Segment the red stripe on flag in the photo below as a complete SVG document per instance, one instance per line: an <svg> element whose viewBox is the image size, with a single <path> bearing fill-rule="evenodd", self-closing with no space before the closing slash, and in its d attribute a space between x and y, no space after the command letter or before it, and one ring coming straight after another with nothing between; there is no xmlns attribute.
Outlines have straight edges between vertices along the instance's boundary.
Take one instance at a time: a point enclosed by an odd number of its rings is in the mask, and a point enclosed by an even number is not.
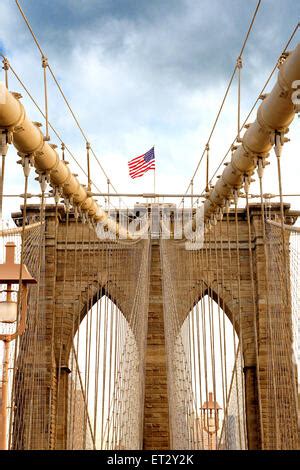
<svg viewBox="0 0 300 470"><path fill-rule="evenodd" d="M143 157L141 160L137 161L136 162L132 164L128 163L129 168L134 168L144 163L146 163Z"/></svg>
<svg viewBox="0 0 300 470"><path fill-rule="evenodd" d="M155 170L155 162L151 162L151 164L143 168L138 171L130 172L130 175L132 179L142 176L143 176L144 173L151 169Z"/></svg>
<svg viewBox="0 0 300 470"><path fill-rule="evenodd" d="M129 167L129 171L134 171L142 167L147 165L150 162L146 162L144 161L140 163L130 168Z"/></svg>
<svg viewBox="0 0 300 470"><path fill-rule="evenodd" d="M156 163L152 161L151 161L149 162L144 162L143 164L129 170L130 173L140 172L141 171L149 166L151 166L151 165Z"/></svg>
<svg viewBox="0 0 300 470"><path fill-rule="evenodd" d="M143 158L145 154L144 154L142 155L141 155L137 157L134 158L127 163L130 164L134 162L138 159Z"/></svg>

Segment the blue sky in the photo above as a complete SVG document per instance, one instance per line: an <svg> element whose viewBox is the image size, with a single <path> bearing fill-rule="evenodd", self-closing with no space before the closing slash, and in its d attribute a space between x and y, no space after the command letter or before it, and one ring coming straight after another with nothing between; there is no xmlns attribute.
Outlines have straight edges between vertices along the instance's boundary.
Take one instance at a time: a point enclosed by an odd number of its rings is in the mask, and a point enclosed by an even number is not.
<svg viewBox="0 0 300 470"><path fill-rule="evenodd" d="M236 0L154 0L150 2L146 0L20 0L21 4L70 102L89 138L101 162L119 191L147 192L152 190L152 174L131 182L128 176L127 161L155 145L157 162L157 187L159 191L183 192L188 184L206 141L257 2ZM299 18L300 3L290 0L263 0L244 54L244 65L242 71L242 117L246 115ZM0 50L5 52L12 64L39 102L43 103L42 75L39 54L13 0L2 0L0 4L1 29L0 34ZM83 165L85 161L84 143L54 86L50 81L50 119ZM216 133L211 144L211 169L215 169L236 134L236 83L234 83ZM106 182L97 164L92 163L93 179L102 190L106 190ZM23 102L32 120L43 120L23 92ZM6 192L16 191L21 180L21 174L6 181ZM290 131L296 135L287 151L294 157L299 131L299 122ZM195 182L195 191L202 192L205 172L203 167ZM20 85L11 77L9 89L21 91ZM77 167L72 163L72 168L85 181ZM52 142L57 143L55 136L51 134ZM15 156L11 149L10 154L12 161Z"/></svg>

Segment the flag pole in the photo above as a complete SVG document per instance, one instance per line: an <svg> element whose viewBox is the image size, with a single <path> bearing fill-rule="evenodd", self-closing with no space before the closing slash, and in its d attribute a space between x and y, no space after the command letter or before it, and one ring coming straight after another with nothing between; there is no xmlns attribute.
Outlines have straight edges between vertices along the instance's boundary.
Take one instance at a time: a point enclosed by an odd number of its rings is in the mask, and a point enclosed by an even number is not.
<svg viewBox="0 0 300 470"><path fill-rule="evenodd" d="M153 177L153 184L154 200L154 204L156 201L156 163L155 161L155 165ZM154 145L153 148L154 150Z"/></svg>

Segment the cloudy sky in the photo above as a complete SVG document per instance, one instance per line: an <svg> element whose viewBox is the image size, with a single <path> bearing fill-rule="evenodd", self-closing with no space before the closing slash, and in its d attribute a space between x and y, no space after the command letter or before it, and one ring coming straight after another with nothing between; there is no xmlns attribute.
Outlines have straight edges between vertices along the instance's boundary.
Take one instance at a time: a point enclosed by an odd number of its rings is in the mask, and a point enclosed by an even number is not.
<svg viewBox="0 0 300 470"><path fill-rule="evenodd" d="M20 0L21 4L61 85L67 96L101 163L119 192L148 192L153 190L153 171L138 180L129 180L127 161L155 146L157 165L157 191L178 192L185 191L201 154L231 74L257 2L252 0L108 0ZM242 75L242 118L246 116L295 26L299 20L300 4L292 0L263 0L244 53ZM6 56L39 103L43 106L42 69L39 53L19 13L14 0L0 0L0 51ZM50 82L49 119L81 163L85 167L85 144L55 86ZM237 119L237 89L235 81L215 134L211 142L211 174L218 165L236 135ZM299 192L299 184L295 175L299 174L299 121L296 117L289 136L293 140L285 148L284 191ZM16 173L13 165L8 163L5 193L22 192L21 167ZM23 102L32 120L43 120L15 79L10 74L9 89L23 93ZM266 178L266 191L277 192L275 174L276 167L273 154ZM106 182L97 163L92 163L92 179L102 191L106 191ZM200 193L203 189L205 169L202 165L195 181L194 191ZM78 173L82 182L87 182L70 158L73 171ZM19 202L10 200L6 205L7 210L18 206ZM16 160L15 152L11 148L8 159ZM31 191L38 191L32 174ZM56 137L51 133L51 142L58 143ZM299 41L299 32L291 46Z"/></svg>

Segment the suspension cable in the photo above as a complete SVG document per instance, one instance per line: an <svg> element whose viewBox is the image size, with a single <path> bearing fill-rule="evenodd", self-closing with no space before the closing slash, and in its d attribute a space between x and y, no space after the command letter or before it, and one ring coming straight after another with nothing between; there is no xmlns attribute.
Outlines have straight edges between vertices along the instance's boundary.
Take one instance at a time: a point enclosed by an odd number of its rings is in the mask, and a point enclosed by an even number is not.
<svg viewBox="0 0 300 470"><path fill-rule="evenodd" d="M86 143L90 142L85 132L80 124L78 119L72 108L55 75L49 63L47 61L47 67L61 95L75 122ZM40 53L42 57L46 57L38 40L30 24L28 19L23 10L18 0L15 0L17 6L25 22ZM92 147L90 147L91 152L99 166L104 175L106 179L110 179L107 174L100 162L98 157ZM111 186L115 193L117 191L111 182Z"/></svg>
<svg viewBox="0 0 300 470"><path fill-rule="evenodd" d="M192 177L192 181L194 179L197 173L206 151L206 146L209 145L211 139L213 135L218 122L229 92L235 75L238 68L237 61L236 63L231 76L227 87L220 106L219 108L211 130L205 147L198 163ZM262 0L259 0L257 4L256 8L252 16L252 19L247 31L244 41L238 57L241 58L249 37L251 31L259 9ZM185 194L189 191L190 183L186 190Z"/></svg>
<svg viewBox="0 0 300 470"><path fill-rule="evenodd" d="M10 69L13 74L20 84L32 102L38 110L42 116L46 119L45 113L44 113L39 105L17 73L10 63ZM67 145L66 145L58 132L49 121L49 126L52 130L63 146L62 150L66 150L70 156L75 162L80 169L87 178L87 173L78 161ZM94 182L92 182L94 186L99 192L101 195L101 192ZM0 53L0 56L5 60L5 56Z"/></svg>
<svg viewBox="0 0 300 470"><path fill-rule="evenodd" d="M266 81L258 96L240 127L240 132L246 124L249 118L256 106L258 102L261 98L272 77L278 66L278 59ZM237 140L239 134L237 134L232 142L229 147L227 151L217 168L214 172L209 181L210 184L215 177L220 169L222 165L225 161L232 148L232 147ZM280 58L286 51L294 37L300 26L300 23L297 23L279 57ZM205 189L201 192L204 196Z"/></svg>

